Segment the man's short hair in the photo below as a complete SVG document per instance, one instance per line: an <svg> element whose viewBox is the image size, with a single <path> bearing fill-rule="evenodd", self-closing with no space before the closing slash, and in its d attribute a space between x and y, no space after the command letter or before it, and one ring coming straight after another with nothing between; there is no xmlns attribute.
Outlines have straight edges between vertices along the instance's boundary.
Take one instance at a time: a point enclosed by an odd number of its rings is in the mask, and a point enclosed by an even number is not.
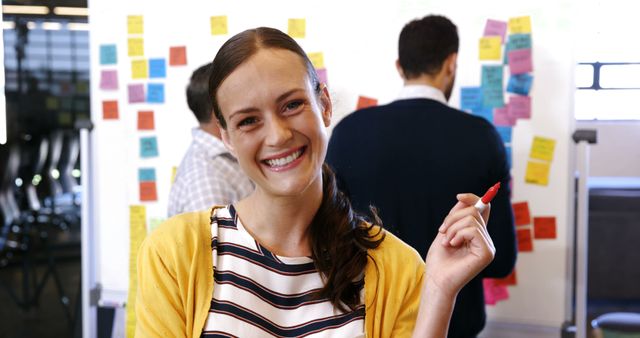
<svg viewBox="0 0 640 338"><path fill-rule="evenodd" d="M211 64L211 62L200 67L193 72L186 90L187 100L188 105L199 122L200 123L206 123L210 122L213 116L211 95L210 95L208 86Z"/></svg>
<svg viewBox="0 0 640 338"><path fill-rule="evenodd" d="M410 79L418 77L422 74L434 75L439 72L446 58L453 53L457 53L459 46L459 39L456 26L450 20L443 16L437 15L429 15L419 19L413 20L405 25L400 33L399 42L399 62L406 79Z"/></svg>

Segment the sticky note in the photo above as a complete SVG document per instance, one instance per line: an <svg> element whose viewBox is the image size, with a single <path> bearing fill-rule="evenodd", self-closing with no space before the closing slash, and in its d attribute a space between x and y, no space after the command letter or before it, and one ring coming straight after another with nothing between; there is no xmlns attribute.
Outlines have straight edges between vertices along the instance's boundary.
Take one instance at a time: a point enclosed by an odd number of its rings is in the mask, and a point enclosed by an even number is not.
<svg viewBox="0 0 640 338"><path fill-rule="evenodd" d="M361 109L374 106L377 106L378 101L374 98L364 96L360 96L358 97L357 108L355 109Z"/></svg>
<svg viewBox="0 0 640 338"><path fill-rule="evenodd" d="M495 279L495 283L499 285L513 286L517 285L517 275L515 267L512 271L507 277L503 278Z"/></svg>
<svg viewBox="0 0 640 338"><path fill-rule="evenodd" d="M148 65L147 60L142 59L144 60L131 60L132 79L144 79L148 77Z"/></svg>
<svg viewBox="0 0 640 338"><path fill-rule="evenodd" d="M152 59L149 59L149 77L152 78L165 78L166 76L166 60L163 58L156 58Z"/></svg>
<svg viewBox="0 0 640 338"><path fill-rule="evenodd" d="M45 107L49 110L56 110L60 108L60 102L58 98L56 97L50 96L46 98L45 103Z"/></svg>
<svg viewBox="0 0 640 338"><path fill-rule="evenodd" d="M100 65L113 65L117 64L117 49L115 44L110 44L108 45L100 45Z"/></svg>
<svg viewBox="0 0 640 338"><path fill-rule="evenodd" d="M164 103L164 84L156 83L149 83L147 87L147 102L150 103Z"/></svg>
<svg viewBox="0 0 640 338"><path fill-rule="evenodd" d="M511 143L512 137L512 127L506 126L495 126L496 129L503 142L507 143Z"/></svg>
<svg viewBox="0 0 640 338"><path fill-rule="evenodd" d="M129 281L128 296L126 310L126 337L134 337L136 320L135 313L135 302L137 295L137 262L138 250L142 242L146 236L146 210L145 206L139 205L132 205L130 208L130 219L129 240L130 244L129 255Z"/></svg>
<svg viewBox="0 0 640 338"><path fill-rule="evenodd" d="M525 183L536 184L546 186L548 185L549 176L550 168L550 163L546 162L540 162L528 161L525 174Z"/></svg>
<svg viewBox="0 0 640 338"><path fill-rule="evenodd" d="M510 72L512 74L521 74L531 72L533 69L532 56L531 49L519 49L517 50L513 50L508 52L508 60Z"/></svg>
<svg viewBox="0 0 640 338"><path fill-rule="evenodd" d="M101 71L100 82L100 89L105 90L117 90L118 88L118 83L117 70L103 70Z"/></svg>
<svg viewBox="0 0 640 338"><path fill-rule="evenodd" d="M139 185L139 193L140 201L148 202L149 201L157 201L157 187L156 182L140 182Z"/></svg>
<svg viewBox="0 0 640 338"><path fill-rule="evenodd" d="M313 65L316 69L325 68L324 61L323 53L321 52L316 52L312 53L307 54L309 58Z"/></svg>
<svg viewBox="0 0 640 338"><path fill-rule="evenodd" d="M102 103L103 119L106 120L115 120L119 118L118 101L114 100L109 100L107 101L103 101Z"/></svg>
<svg viewBox="0 0 640 338"><path fill-rule="evenodd" d="M139 171L139 181L142 182L156 181L156 175L155 168L139 168L138 173Z"/></svg>
<svg viewBox="0 0 640 338"><path fill-rule="evenodd" d="M175 46L170 48L169 66L180 66L185 65L187 64L186 47L187 46Z"/></svg>
<svg viewBox="0 0 640 338"><path fill-rule="evenodd" d="M175 166L172 167L171 178L171 183L174 183L175 181L175 179L177 175L177 167Z"/></svg>
<svg viewBox="0 0 640 338"><path fill-rule="evenodd" d="M516 231L518 247L518 251L521 252L532 252L533 250L533 244L531 230L530 228L520 228L516 230Z"/></svg>
<svg viewBox="0 0 640 338"><path fill-rule="evenodd" d="M224 16L213 16L210 18L211 34L212 35L224 35L228 34L228 29L227 16L222 15Z"/></svg>
<svg viewBox="0 0 640 338"><path fill-rule="evenodd" d="M129 15L127 18L127 30L128 34L142 34L144 33L143 22L143 16L139 15Z"/></svg>
<svg viewBox="0 0 640 338"><path fill-rule="evenodd" d="M534 231L534 235L535 239L557 239L556 228L556 217L533 217Z"/></svg>
<svg viewBox="0 0 640 338"><path fill-rule="evenodd" d="M306 19L302 18L293 19L291 18L289 19L288 20L288 35L294 38L305 38L306 34Z"/></svg>
<svg viewBox="0 0 640 338"><path fill-rule="evenodd" d="M154 112L152 111L138 111L137 124L137 129L140 130L154 130L155 128L154 117Z"/></svg>
<svg viewBox="0 0 640 338"><path fill-rule="evenodd" d="M515 74L510 76L508 82L507 88L507 92L528 96L529 94L533 80L533 76L525 73L526 74Z"/></svg>
<svg viewBox="0 0 640 338"><path fill-rule="evenodd" d="M145 100L144 85L142 84L131 84L129 85L128 86L128 102L131 103L137 103L144 102Z"/></svg>
<svg viewBox="0 0 640 338"><path fill-rule="evenodd" d="M537 136L535 136L533 140L530 152L530 158L537 159L550 162L553 160L554 151L556 142L554 139Z"/></svg>
<svg viewBox="0 0 640 338"><path fill-rule="evenodd" d="M164 218L156 217L150 217L149 220L149 232L152 232L166 220Z"/></svg>
<svg viewBox="0 0 640 338"><path fill-rule="evenodd" d="M512 207L514 214L515 225L518 226L527 225L531 223L530 211L529 210L528 202L524 201L520 202L512 203Z"/></svg>
<svg viewBox="0 0 640 338"><path fill-rule="evenodd" d="M500 60L501 52L501 47L502 41L499 36L489 36L480 38L479 43L479 60Z"/></svg>
<svg viewBox="0 0 640 338"><path fill-rule="evenodd" d="M499 126L507 126L512 127L515 123L515 119L511 117L511 116L507 107L503 105L503 107L494 108L493 111L493 121L494 125Z"/></svg>
<svg viewBox="0 0 640 338"><path fill-rule="evenodd" d="M503 83L503 66L499 65L482 65L481 83L483 98L483 107L499 107L504 106Z"/></svg>
<svg viewBox="0 0 640 338"><path fill-rule="evenodd" d="M484 36L499 36L501 39L501 43L504 43L507 29L507 22L503 21L488 19L485 25Z"/></svg>
<svg viewBox="0 0 640 338"><path fill-rule="evenodd" d="M523 16L519 17L510 18L508 22L508 29L510 34L531 33L531 25L530 16Z"/></svg>
<svg viewBox="0 0 640 338"><path fill-rule="evenodd" d="M493 123L493 108L489 107L483 107L483 108L472 111L472 114L483 118L488 121L488 122Z"/></svg>
<svg viewBox="0 0 640 338"><path fill-rule="evenodd" d="M150 137L141 137L140 140L140 157L143 158L157 157L158 155L158 148L157 139L154 135Z"/></svg>
<svg viewBox="0 0 640 338"><path fill-rule="evenodd" d="M76 84L75 89L76 87L76 93L78 93L83 94L88 93L89 89L89 83L90 82L86 81L79 80Z"/></svg>
<svg viewBox="0 0 640 338"><path fill-rule="evenodd" d="M72 109L72 104L73 102L71 98L69 97L63 97L59 99L58 98L54 98L57 100L51 102L57 102L56 109Z"/></svg>
<svg viewBox="0 0 640 338"><path fill-rule="evenodd" d="M483 278L483 287L485 298L485 303L488 305L495 305L497 302L502 301L509 299L509 294L507 286L496 283L496 280L492 278Z"/></svg>
<svg viewBox="0 0 640 338"><path fill-rule="evenodd" d="M64 111L60 111L62 112L58 112L57 120L60 125L65 126L71 126L72 122L72 115L70 112Z"/></svg>
<svg viewBox="0 0 640 338"><path fill-rule="evenodd" d="M328 77L327 70L326 68L322 68L316 70L318 76L321 83L328 84Z"/></svg>
<svg viewBox="0 0 640 338"><path fill-rule="evenodd" d="M508 62L508 52L513 50L524 49L531 49L532 45L531 34L512 34L514 35L509 35L508 40L505 46L504 63L507 64Z"/></svg>
<svg viewBox="0 0 640 338"><path fill-rule="evenodd" d="M144 39L142 38L129 38L128 41L128 56L132 57L139 56L144 56Z"/></svg>
<svg viewBox="0 0 640 338"><path fill-rule="evenodd" d="M509 102L507 106L508 111L510 116L514 119L529 119L531 116L531 97L525 96L514 95L509 98Z"/></svg>
<svg viewBox="0 0 640 338"><path fill-rule="evenodd" d="M483 105L483 95L481 87L461 87L460 96L461 110L465 110L470 112L482 109Z"/></svg>

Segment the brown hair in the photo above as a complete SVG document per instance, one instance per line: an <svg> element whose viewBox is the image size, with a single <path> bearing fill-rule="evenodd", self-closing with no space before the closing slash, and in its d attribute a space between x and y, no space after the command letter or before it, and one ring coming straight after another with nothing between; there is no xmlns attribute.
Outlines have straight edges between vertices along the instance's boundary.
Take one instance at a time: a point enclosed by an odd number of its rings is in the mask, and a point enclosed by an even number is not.
<svg viewBox="0 0 640 338"><path fill-rule="evenodd" d="M337 188L335 176L327 164L323 164L323 196L321 204L309 227L312 255L316 268L325 278L324 286L319 292L318 297L328 298L335 307L345 310L344 304L352 309L361 303L360 290L363 282L364 270L367 263L367 250L377 248L385 237L379 236L381 229L377 232L372 231L373 226L365 222L363 218L354 211L348 198ZM234 36L224 43L213 60L209 82L209 91L212 96L213 107L216 117L223 129L227 127L216 97L219 86L234 70L262 48L272 48L288 50L300 56L304 63L309 77L316 94L320 94L321 86L315 69L304 51L291 37L276 29L264 27L260 27L242 32ZM374 223L381 226L381 221L372 209Z"/></svg>

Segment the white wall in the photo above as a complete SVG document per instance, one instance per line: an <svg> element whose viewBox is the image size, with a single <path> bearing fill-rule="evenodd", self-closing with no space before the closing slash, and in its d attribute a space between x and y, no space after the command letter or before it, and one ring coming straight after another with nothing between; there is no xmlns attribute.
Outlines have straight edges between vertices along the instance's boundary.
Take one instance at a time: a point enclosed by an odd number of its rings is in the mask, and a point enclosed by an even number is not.
<svg viewBox="0 0 640 338"><path fill-rule="evenodd" d="M593 129L597 129L597 144L590 147L590 176L636 177L640 177L640 121L579 121L576 128Z"/></svg>

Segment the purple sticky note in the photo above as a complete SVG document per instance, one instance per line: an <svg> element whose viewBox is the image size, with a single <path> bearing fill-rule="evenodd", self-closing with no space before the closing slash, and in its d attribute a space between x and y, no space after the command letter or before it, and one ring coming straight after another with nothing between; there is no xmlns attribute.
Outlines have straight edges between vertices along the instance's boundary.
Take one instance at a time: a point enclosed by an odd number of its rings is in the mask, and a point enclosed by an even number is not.
<svg viewBox="0 0 640 338"><path fill-rule="evenodd" d="M325 68L320 68L322 69L317 69L316 71L320 81L322 83L328 84L327 69Z"/></svg>
<svg viewBox="0 0 640 338"><path fill-rule="evenodd" d="M507 29L507 22L489 19L488 19L485 26L484 32L484 36L501 36L501 43L505 43L505 37Z"/></svg>
<svg viewBox="0 0 640 338"><path fill-rule="evenodd" d="M494 108L493 115L493 121L494 125L499 126L514 126L515 122L515 119L510 116L507 106L503 106L505 107Z"/></svg>
<svg viewBox="0 0 640 338"><path fill-rule="evenodd" d="M100 85L100 89L105 90L117 90L118 88L118 83L117 70L102 70L101 72Z"/></svg>
<svg viewBox="0 0 640 338"><path fill-rule="evenodd" d="M517 50L513 50L508 52L508 60L511 74L520 74L527 73L532 71L532 58L531 49L521 49Z"/></svg>
<svg viewBox="0 0 640 338"><path fill-rule="evenodd" d="M514 119L529 119L531 116L531 100L529 96L520 96L516 95L510 97L508 105L508 114Z"/></svg>
<svg viewBox="0 0 640 338"><path fill-rule="evenodd" d="M131 84L129 85L128 86L128 102L131 103L138 103L146 101L145 100L144 84Z"/></svg>

